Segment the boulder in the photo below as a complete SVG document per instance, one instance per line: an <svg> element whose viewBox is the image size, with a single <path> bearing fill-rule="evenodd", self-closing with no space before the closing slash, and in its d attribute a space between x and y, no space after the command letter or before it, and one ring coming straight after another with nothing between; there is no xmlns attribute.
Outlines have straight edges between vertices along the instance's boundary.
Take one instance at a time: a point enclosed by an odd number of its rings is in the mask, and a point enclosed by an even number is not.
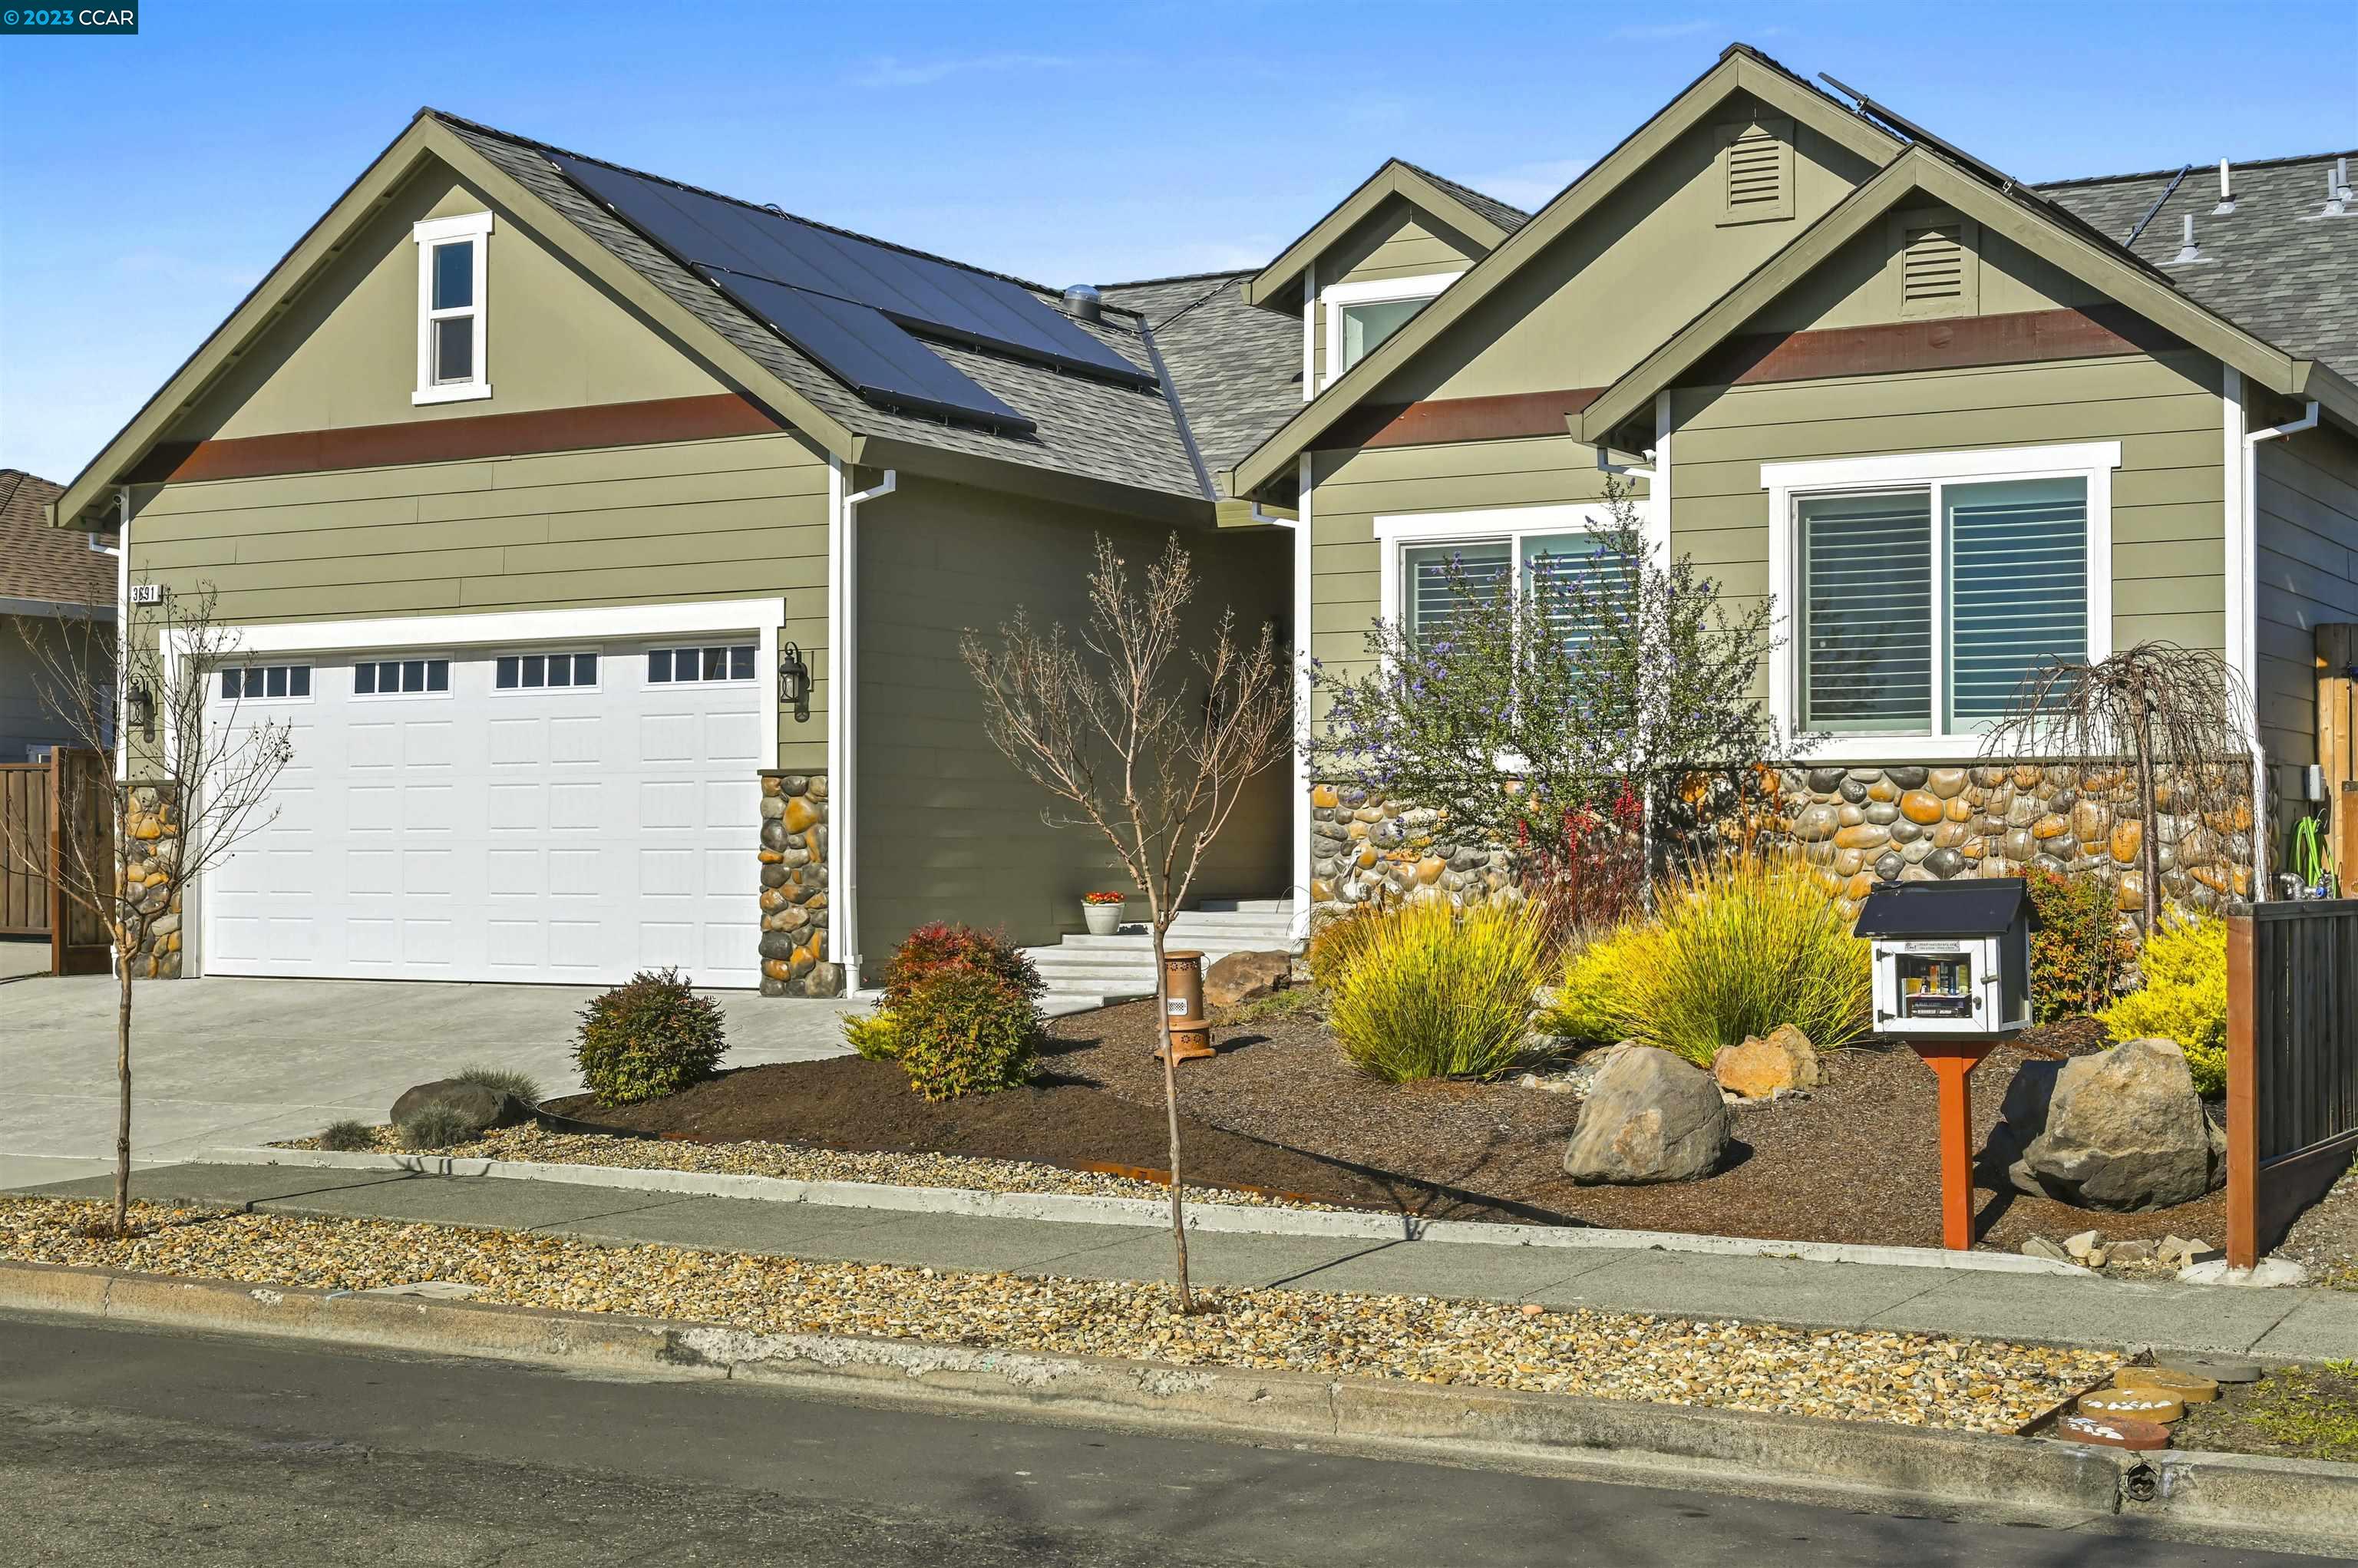
<svg viewBox="0 0 2358 1568"><path fill-rule="evenodd" d="M514 1125L531 1119L534 1109L512 1095L478 1084L446 1078L409 1087L394 1104L389 1119L396 1127L430 1106L447 1107L479 1130Z"/></svg>
<svg viewBox="0 0 2358 1568"><path fill-rule="evenodd" d="M1271 950L1231 953L1214 963L1204 973L1204 1001L1208 1008L1224 1008L1270 994L1289 985L1293 963L1290 952Z"/></svg>
<svg viewBox="0 0 2358 1568"><path fill-rule="evenodd" d="M1729 1116L1719 1087L1710 1074L1663 1050L1626 1042L1608 1057L1584 1102L1563 1163L1567 1173L1581 1184L1639 1184L1695 1179L1715 1169L1729 1137Z"/></svg>
<svg viewBox="0 0 2358 1568"><path fill-rule="evenodd" d="M1747 1099L1768 1098L1780 1092L1817 1087L1822 1080L1817 1055L1807 1035L1792 1024L1780 1025L1765 1037L1748 1037L1738 1044L1722 1048L1714 1058L1712 1074L1723 1089Z"/></svg>
<svg viewBox="0 0 2358 1568"><path fill-rule="evenodd" d="M2225 1183L2224 1135L2207 1118L2180 1047L2166 1040L2140 1039L2093 1054L2061 1061L2025 1062L2007 1087L2000 1120L1979 1161L1991 1184L2088 1208L2117 1212L2147 1210L2193 1201Z"/></svg>

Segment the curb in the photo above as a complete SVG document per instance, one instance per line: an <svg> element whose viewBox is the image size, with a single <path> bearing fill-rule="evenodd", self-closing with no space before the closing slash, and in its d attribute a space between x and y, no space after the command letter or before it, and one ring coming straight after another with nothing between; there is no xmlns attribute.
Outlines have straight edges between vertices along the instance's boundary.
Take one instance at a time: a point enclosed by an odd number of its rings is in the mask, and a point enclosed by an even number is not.
<svg viewBox="0 0 2358 1568"><path fill-rule="evenodd" d="M1168 1226L1168 1206L1160 1200L798 1180L791 1178L409 1154L224 1146L186 1162L230 1165L400 1171L436 1176L527 1181L776 1202L1159 1228ZM1490 1222L1421 1219L1412 1217L1189 1202L1186 1206L1188 1229L1208 1232L1607 1250L1650 1250L1961 1271L2095 1277L2075 1265L2017 1254L1880 1245L1801 1242L1626 1229L1526 1226Z"/></svg>
<svg viewBox="0 0 2358 1568"><path fill-rule="evenodd" d="M2202 1540L2236 1539L2338 1555L2358 1545L2358 1466L2194 1454L2159 1455L2149 1501L2136 1502L2137 1456L2036 1439L1596 1399L1333 1378L1307 1373L1193 1367L851 1336L772 1334L624 1317L0 1262L0 1310L79 1316L156 1327L322 1342L396 1352L514 1360L590 1374L752 1381L802 1397L1084 1426L1110 1426L1715 1493L1784 1498L1852 1509Z"/></svg>

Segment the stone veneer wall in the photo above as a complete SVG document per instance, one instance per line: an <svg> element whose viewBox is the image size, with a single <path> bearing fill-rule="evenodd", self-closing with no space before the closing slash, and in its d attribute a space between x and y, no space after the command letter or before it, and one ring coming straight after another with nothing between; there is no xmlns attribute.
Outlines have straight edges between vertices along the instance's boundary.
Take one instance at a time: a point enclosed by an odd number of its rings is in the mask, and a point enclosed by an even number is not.
<svg viewBox="0 0 2358 1568"><path fill-rule="evenodd" d="M2125 914L2143 908L2142 822L2115 815L2126 784L2124 772L2061 762L1970 766L1787 767L1775 773L1777 832L1797 845L1851 911L1875 881L2018 875L2033 868L2100 878L2116 889L2117 906ZM1499 848L1423 843L1439 814L1346 785L1320 784L1312 793L1312 890L1314 919L1327 917L1379 896L1440 896L1460 904L1483 903L1515 881L1511 852ZM2231 820L2204 822L2189 816L2160 815L2159 862L2166 901L2206 912L2248 893L2251 817L2244 801Z"/></svg>
<svg viewBox="0 0 2358 1568"><path fill-rule="evenodd" d="M844 990L842 968L824 958L829 919L827 888L827 780L825 775L764 771L761 778L760 882L762 993L772 996L839 996Z"/></svg>
<svg viewBox="0 0 2358 1568"><path fill-rule="evenodd" d="M126 884L138 894L138 907L149 916L142 944L133 961L134 978L177 979L182 975L181 902L168 891L164 876L177 862L181 848L181 822L168 786L135 784L129 788L123 821L124 831L135 849L124 857L123 870Z"/></svg>

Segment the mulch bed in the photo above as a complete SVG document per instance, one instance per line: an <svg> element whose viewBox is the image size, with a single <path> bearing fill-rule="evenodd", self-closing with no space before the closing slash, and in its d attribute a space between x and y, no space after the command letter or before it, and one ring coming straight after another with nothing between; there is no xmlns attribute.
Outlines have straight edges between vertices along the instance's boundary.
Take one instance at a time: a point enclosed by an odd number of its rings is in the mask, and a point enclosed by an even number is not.
<svg viewBox="0 0 2358 1568"><path fill-rule="evenodd" d="M1866 1047L1829 1054L1826 1085L1808 1096L1737 1110L1729 1162L1706 1181L1647 1187L1580 1187L1560 1166L1578 1110L1578 1098L1495 1083L1382 1084L1355 1074L1314 1015L1278 1013L1213 1032L1217 1056L1179 1069L1184 1174L1191 1184L1250 1186L1333 1203L1443 1217L1596 1226L1780 1239L1940 1245L1934 1076L1905 1048ZM916 1097L896 1066L851 1057L742 1069L661 1101L609 1111L578 1099L551 1107L611 1126L712 1142L760 1139L862 1151L934 1151L1091 1169L1112 1165L1160 1170L1169 1163L1153 1003L1145 1000L1054 1021L1042 1064L1050 1080L1025 1089L932 1105ZM2219 1244L2224 1236L2223 1195L2145 1215L2104 1214L2017 1194L1978 1194L1982 1245L2011 1250L2034 1234L2055 1239L2093 1227L2114 1239L2177 1234ZM1974 1075L1976 1134L1985 1137L2025 1049L2001 1045ZM2039 1055L2101 1049L2102 1033L2068 1024L2024 1039Z"/></svg>

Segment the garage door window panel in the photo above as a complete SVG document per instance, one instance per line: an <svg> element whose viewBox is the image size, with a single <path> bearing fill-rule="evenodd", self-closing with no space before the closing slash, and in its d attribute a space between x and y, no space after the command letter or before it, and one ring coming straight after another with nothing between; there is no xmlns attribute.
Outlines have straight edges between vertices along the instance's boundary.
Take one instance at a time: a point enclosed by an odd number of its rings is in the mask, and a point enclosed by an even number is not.
<svg viewBox="0 0 2358 1568"><path fill-rule="evenodd" d="M309 700L311 666L308 665L272 665L223 667L220 672L220 695L226 700L243 702Z"/></svg>
<svg viewBox="0 0 2358 1568"><path fill-rule="evenodd" d="M754 678L756 666L755 649L752 643L721 645L650 650L647 658L647 682L652 685L693 683L747 682Z"/></svg>
<svg viewBox="0 0 2358 1568"><path fill-rule="evenodd" d="M593 652L556 652L500 655L494 662L492 688L495 693L535 692L552 689L593 692L600 687L600 655Z"/></svg>
<svg viewBox="0 0 2358 1568"><path fill-rule="evenodd" d="M354 665L353 687L354 696L377 697L441 696L449 692L450 660L443 657L405 657L397 659L364 661Z"/></svg>

